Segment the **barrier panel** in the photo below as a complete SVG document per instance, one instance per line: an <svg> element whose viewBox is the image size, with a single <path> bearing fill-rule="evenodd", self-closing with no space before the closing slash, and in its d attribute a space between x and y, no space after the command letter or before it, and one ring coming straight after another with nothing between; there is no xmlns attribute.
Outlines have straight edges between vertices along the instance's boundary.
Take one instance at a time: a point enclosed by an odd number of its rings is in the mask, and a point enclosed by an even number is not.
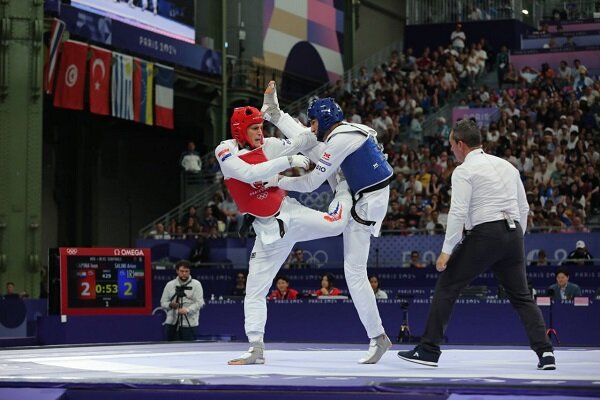
<svg viewBox="0 0 600 400"><path fill-rule="evenodd" d="M546 21L542 21L539 23L548 23L548 27L550 32L557 32L557 27L559 23L562 27L564 32L569 32L587 30L596 30L600 29L600 20L591 18L589 19L572 20L553 21L555 20Z"/></svg>
<svg viewBox="0 0 600 400"><path fill-rule="evenodd" d="M521 50L536 49L542 49L544 45L548 43L551 38L554 38L557 47L559 48L564 45L568 36L572 36L576 46L589 46L600 45L600 31L596 30L592 31L583 31L573 32L569 35L564 33L559 34L537 35L531 35L523 36L521 40Z"/></svg>
<svg viewBox="0 0 600 400"><path fill-rule="evenodd" d="M361 342L366 343L368 339L364 328L360 322L353 303L348 300L306 300L302 301L279 301L269 302L265 341ZM508 301L495 299L464 299L457 302L446 332L449 344L509 344L528 345L528 341L518 316ZM600 302L594 302L587 307L578 307L571 304L553 304L553 323L562 345L600 345L600 317ZM203 335L230 334L239 340L245 340L243 310L243 304L238 301L210 301L201 312L199 333ZM396 341L403 319L402 300L379 300L378 307L385 330L392 340ZM411 334L419 337L423 332L429 308L429 300L409 303L408 309ZM549 320L549 307L541 307L545 320Z"/></svg>
<svg viewBox="0 0 600 400"><path fill-rule="evenodd" d="M407 263L413 250L418 251L422 260L430 264L434 263L441 249L444 236L419 234L408 236L393 235L371 238L371 247L368 262L369 267L401 267ZM538 233L525 235L525 251L528 260L536 259L539 250L545 250L547 258L556 264L562 262L575 247L577 240L583 240L591 254L600 259L600 231L590 233ZM254 243L254 239L225 238L208 240L206 246L210 248L210 262L220 266L239 268L247 268L250 251ZM343 245L342 236L297 243L296 248L304 250L304 261L316 268L341 268L343 264ZM141 239L136 242L136 248L151 248L153 263L164 259L171 262L184 258L188 258L196 244L194 240L165 240Z"/></svg>
<svg viewBox="0 0 600 400"><path fill-rule="evenodd" d="M423 269L401 268L369 268L368 273L378 275L381 289L385 291L390 298L396 298L399 294L406 297L427 298L431 295L439 274L433 267ZM205 299L225 297L230 295L235 284L235 278L240 269L193 269L192 276L200 281L203 287ZM290 280L290 287L306 294L312 293L319 288L320 278L323 273L328 272L332 273L336 279L335 286L347 295L347 287L342 269L311 269L282 269L279 274L287 276ZM593 297L600 286L600 269L596 266L569 266L570 282L576 283L585 289L583 294ZM542 291L555 282L555 271L558 267L536 267L530 266L527 270L528 279L536 290ZM154 270L153 275L153 306L158 308L164 286L176 276L174 270ZM488 287L488 295L496 295L498 284L492 272L485 272L472 282L473 286L482 285Z"/></svg>
<svg viewBox="0 0 600 400"><path fill-rule="evenodd" d="M552 49L541 49L514 51L510 53L510 61L513 65L516 71L520 71L525 66L530 66L540 71L543 63L548 63L550 67L556 70L559 68L560 61L564 60L572 67L574 59L579 59L588 69L590 76L600 70L600 46L585 46L570 50L558 48Z"/></svg>
<svg viewBox="0 0 600 400"><path fill-rule="evenodd" d="M265 341L312 342L354 342L367 343L368 339L351 300L269 301ZM41 345L60 344L138 342L164 341L162 324L164 315L146 316L81 316L69 317L63 322L59 315L38 318L38 338ZM456 305L446 333L449 344L477 344L528 345L525 332L514 309L506 300L490 299L459 299ZM582 307L569 303L553 304L553 324L562 345L600 346L600 317L600 302L592 301L589 306ZM243 302L238 300L208 301L200 313L200 323L196 332L199 337L224 337L245 341L243 307ZM401 327L404 323L404 313L408 312L409 327L412 336L420 336L423 332L430 304L428 299L416 299L410 302L395 300L379 300L378 306L384 327L392 340L396 343ZM550 307L541 307L545 320L549 321Z"/></svg>

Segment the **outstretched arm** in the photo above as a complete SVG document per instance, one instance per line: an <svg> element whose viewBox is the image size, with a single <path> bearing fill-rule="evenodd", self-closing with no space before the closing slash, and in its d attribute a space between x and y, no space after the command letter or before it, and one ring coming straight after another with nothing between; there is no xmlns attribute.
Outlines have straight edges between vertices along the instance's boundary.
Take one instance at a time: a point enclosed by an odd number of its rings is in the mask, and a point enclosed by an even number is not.
<svg viewBox="0 0 600 400"><path fill-rule="evenodd" d="M226 142L222 142L215 150L215 154L219 163L224 176L234 178L243 182L252 183L264 180L271 176L284 171L289 168L294 167L308 168L309 163L306 157L298 155L283 156L258 164L249 164L233 154Z"/></svg>
<svg viewBox="0 0 600 400"><path fill-rule="evenodd" d="M300 192L311 192L318 188L324 181L330 177L335 177L334 173L337 172L342 162L354 149L351 143L351 137L344 135L338 135L324 145L324 150L320 155L315 167L310 173L300 177L285 177L280 179L278 186L283 189ZM346 136L345 140L340 136Z"/></svg>
<svg viewBox="0 0 600 400"><path fill-rule="evenodd" d="M301 152L307 156L316 163L324 149L324 144L316 142L316 138L309 128L303 125L291 116L280 109L277 97L275 81L270 81L265 90L263 104L261 110L264 119L275 125L288 139L293 141L300 137L304 137L307 135L315 139L302 144Z"/></svg>

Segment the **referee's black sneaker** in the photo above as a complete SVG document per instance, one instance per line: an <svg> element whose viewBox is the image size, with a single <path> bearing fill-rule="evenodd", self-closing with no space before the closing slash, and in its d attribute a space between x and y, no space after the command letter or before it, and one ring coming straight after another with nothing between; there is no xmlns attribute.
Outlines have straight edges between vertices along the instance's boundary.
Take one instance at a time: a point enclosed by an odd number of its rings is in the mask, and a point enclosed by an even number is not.
<svg viewBox="0 0 600 400"><path fill-rule="evenodd" d="M437 367L440 354L429 351L427 351L423 346L419 345L412 350L408 351L401 351L397 353L398 357L404 360L411 362L433 367Z"/></svg>
<svg viewBox="0 0 600 400"><path fill-rule="evenodd" d="M538 370L555 370L556 368L555 358L553 352L544 352L540 354L538 354L539 360L537 367Z"/></svg>

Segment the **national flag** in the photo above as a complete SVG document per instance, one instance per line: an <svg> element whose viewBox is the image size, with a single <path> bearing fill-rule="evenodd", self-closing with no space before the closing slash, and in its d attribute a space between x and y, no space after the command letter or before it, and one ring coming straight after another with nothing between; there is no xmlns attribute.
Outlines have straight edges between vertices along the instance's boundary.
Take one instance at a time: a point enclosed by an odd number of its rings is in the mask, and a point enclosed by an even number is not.
<svg viewBox="0 0 600 400"><path fill-rule="evenodd" d="M155 87L156 91L155 96L155 125L171 129L174 129L173 114L173 89L175 76L174 69L156 63L155 80L156 82Z"/></svg>
<svg viewBox="0 0 600 400"><path fill-rule="evenodd" d="M91 50L91 55L89 67L89 100L90 112L102 115L110 115L109 100L110 69L112 57L112 52L95 46L90 46Z"/></svg>
<svg viewBox="0 0 600 400"><path fill-rule="evenodd" d="M229 149L227 148L226 148L222 150L216 155L221 159L221 162L223 162L228 158L232 156L232 155Z"/></svg>
<svg viewBox="0 0 600 400"><path fill-rule="evenodd" d="M112 100L111 102L112 116L129 120L133 120L133 59L131 56L113 52L113 59L111 89Z"/></svg>
<svg viewBox="0 0 600 400"><path fill-rule="evenodd" d="M84 89L86 74L86 66L87 60L88 44L69 40L64 43L63 46L59 69L57 74L56 91L54 97L54 106L57 107L79 110L83 110L84 100Z"/></svg>
<svg viewBox="0 0 600 400"><path fill-rule="evenodd" d="M153 125L153 90L154 64L137 58L134 58L134 77L133 82L134 104L134 120L149 125Z"/></svg>
<svg viewBox="0 0 600 400"><path fill-rule="evenodd" d="M61 20L54 18L50 32L50 39L49 43L47 64L45 65L44 86L45 91L47 94L51 94L54 86L54 79L57 67L59 50L62 43L62 37L66 27L66 24Z"/></svg>

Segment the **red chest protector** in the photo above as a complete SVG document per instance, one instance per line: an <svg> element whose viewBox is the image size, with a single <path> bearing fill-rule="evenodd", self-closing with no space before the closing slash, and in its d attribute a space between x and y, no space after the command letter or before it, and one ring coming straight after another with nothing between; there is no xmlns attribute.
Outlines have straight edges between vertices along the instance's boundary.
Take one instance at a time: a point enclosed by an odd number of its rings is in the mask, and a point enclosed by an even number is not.
<svg viewBox="0 0 600 400"><path fill-rule="evenodd" d="M259 217L269 217L274 215L279 211L283 199L287 194L285 190L275 187L270 188L256 187L252 185L233 178L229 178L224 181L232 197L241 213L247 213ZM239 158L249 164L259 164L268 161L261 147L240 156Z"/></svg>

